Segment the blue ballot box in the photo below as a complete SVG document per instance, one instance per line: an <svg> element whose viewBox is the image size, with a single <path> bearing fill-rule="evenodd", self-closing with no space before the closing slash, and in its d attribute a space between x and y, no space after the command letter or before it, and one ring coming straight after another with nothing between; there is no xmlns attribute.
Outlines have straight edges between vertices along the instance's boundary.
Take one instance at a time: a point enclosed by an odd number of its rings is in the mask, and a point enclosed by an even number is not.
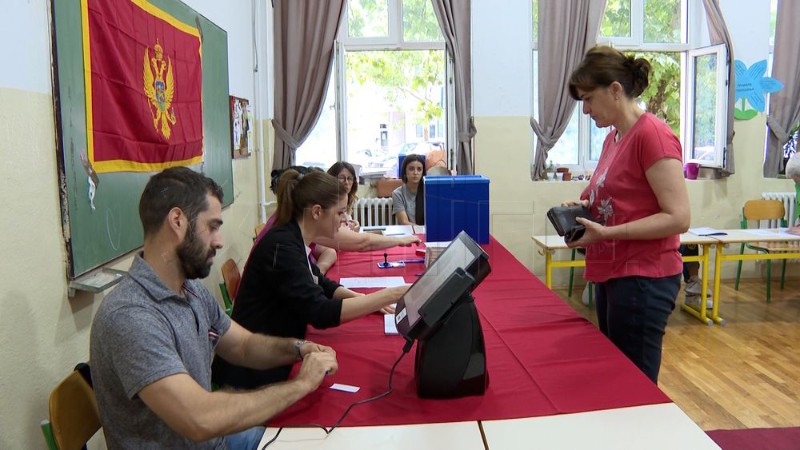
<svg viewBox="0 0 800 450"><path fill-rule="evenodd" d="M426 240L430 242L445 241L450 241L462 230L466 231L477 243L484 244L489 242L489 179L479 175L458 175L456 176L445 176L425 177L424 181L425 189L425 218Z"/></svg>

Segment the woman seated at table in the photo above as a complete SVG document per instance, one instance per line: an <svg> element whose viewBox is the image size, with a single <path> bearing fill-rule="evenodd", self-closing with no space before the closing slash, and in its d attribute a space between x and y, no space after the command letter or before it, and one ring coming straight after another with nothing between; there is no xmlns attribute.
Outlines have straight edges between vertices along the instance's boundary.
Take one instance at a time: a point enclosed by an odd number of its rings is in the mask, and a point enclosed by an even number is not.
<svg viewBox="0 0 800 450"><path fill-rule="evenodd" d="M417 236L387 236L370 233L361 233L354 231L349 226L343 225L338 232L331 238L324 236L319 236L316 242L312 244L312 256L320 255L317 259L317 265L325 265L319 269L326 274L328 269L336 260L336 251L369 251L385 249L398 246L410 246L414 244L418 245L422 242ZM277 216L277 210L267 221L266 225L257 235L254 245L255 246L271 228ZM278 181L283 171L273 171L273 178L270 189L277 194ZM320 170L315 168L307 168L303 166L294 166L289 167L301 173L307 173L311 170ZM344 188L348 195L348 205L351 201L350 197L355 189L344 184ZM328 249L332 253L333 261L329 260ZM278 195L278 203L280 204L281 199ZM346 165L353 167L348 163L341 163ZM337 163L328 172L334 169ZM347 178L346 174L341 178ZM353 185L357 184L353 179Z"/></svg>
<svg viewBox="0 0 800 450"><path fill-rule="evenodd" d="M310 244L311 252L309 256L310 261L317 265L322 274L326 274L330 268L337 260L337 253L331 246L321 245L317 243ZM261 240L266 233L271 229L275 222L277 216L274 212L267 220L266 224L257 235L254 244ZM273 170L270 188L274 195L277 192L278 181L284 170ZM322 171L322 169L316 167L296 166L292 166L288 168L295 170L304 175L312 171Z"/></svg>
<svg viewBox="0 0 800 450"><path fill-rule="evenodd" d="M393 211L397 223L401 225L424 225L424 185L422 181L426 173L424 159L421 155L411 154L406 156L403 160L400 173L403 184L392 192L393 206Z"/></svg>
<svg viewBox="0 0 800 450"><path fill-rule="evenodd" d="M337 178L344 187L348 197L346 215L346 221L345 225L351 230L355 232L359 232L360 224L353 219L353 208L354 204L357 199L358 184L358 180L355 169L350 163L343 161L338 161L328 169L327 173Z"/></svg>
<svg viewBox="0 0 800 450"><path fill-rule="evenodd" d="M338 231L343 221L347 200L338 179L322 172L309 172L305 176L290 168L281 175L278 190L278 207L274 226L255 244L244 269L233 310L232 318L250 331L277 336L305 338L307 324L323 330L380 310L398 301L409 286L390 288L366 295L360 294L343 287L327 278L308 259L309 245L323 237L331 239ZM214 368L214 379L217 383L237 388L252 388L287 379L292 366L285 366L267 371L246 369L218 360Z"/></svg>

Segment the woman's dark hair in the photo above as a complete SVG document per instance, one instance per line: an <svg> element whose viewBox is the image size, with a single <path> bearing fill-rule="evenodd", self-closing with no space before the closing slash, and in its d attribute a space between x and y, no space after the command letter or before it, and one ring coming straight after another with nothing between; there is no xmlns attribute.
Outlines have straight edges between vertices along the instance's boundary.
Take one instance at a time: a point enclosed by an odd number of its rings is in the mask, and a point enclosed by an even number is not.
<svg viewBox="0 0 800 450"><path fill-rule="evenodd" d="M285 169L276 169L271 172L271 179L270 190L274 193L272 194L277 194L278 185L280 177L286 170L291 169L295 170L299 173L304 175L314 170L321 171L323 170L319 168L311 166L312 167L302 166L291 166Z"/></svg>
<svg viewBox="0 0 800 450"><path fill-rule="evenodd" d="M353 177L353 183L349 192L347 192L348 198L347 208L349 212L352 208L357 198L358 184L358 177L355 169L352 164L344 161L338 161L331 166L326 173L336 177L344 170L348 170Z"/></svg>
<svg viewBox="0 0 800 450"><path fill-rule="evenodd" d="M419 225L424 225L425 221L424 208L424 183L422 179L417 188L415 200L415 223ZM426 175L425 160L423 156L415 154L408 154L403 160L401 167L401 178L404 184L408 182L406 171L409 164L416 161L422 163L422 173L423 179Z"/></svg>
<svg viewBox="0 0 800 450"><path fill-rule="evenodd" d="M277 205L275 226L280 226L286 224L292 219L297 219L301 217L305 209L317 204L326 209L336 205L342 196L340 183L338 179L320 170L311 170L306 174L302 174L293 169L286 169L280 177L277 190Z"/></svg>
<svg viewBox="0 0 800 450"><path fill-rule="evenodd" d="M149 236L158 232L171 209L175 207L180 208L193 226L198 214L208 209L207 195L210 194L222 202L223 198L222 188L212 179L200 173L185 167L172 167L152 176L143 190L139 203L139 214L145 236Z"/></svg>
<svg viewBox="0 0 800 450"><path fill-rule="evenodd" d="M621 83L627 98L635 98L641 95L647 87L649 75L652 69L650 63L645 59L626 55L612 47L604 46L595 46L587 52L584 58L575 70L571 74L568 85L570 94L575 100L580 100L577 90L591 91L599 87L607 87L615 81Z"/></svg>

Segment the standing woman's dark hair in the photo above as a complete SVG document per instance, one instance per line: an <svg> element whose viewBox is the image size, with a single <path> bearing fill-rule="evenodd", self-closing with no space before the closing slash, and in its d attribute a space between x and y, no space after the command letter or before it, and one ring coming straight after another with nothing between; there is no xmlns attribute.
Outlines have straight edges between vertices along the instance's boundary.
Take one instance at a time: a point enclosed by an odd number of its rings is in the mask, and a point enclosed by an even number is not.
<svg viewBox="0 0 800 450"><path fill-rule="evenodd" d="M571 75L568 86L570 94L575 100L581 100L576 89L591 91L599 87L607 87L616 81L622 85L626 97L635 98L641 95L649 84L649 74L653 68L646 59L627 56L618 50L607 46L596 46L589 50L582 61Z"/></svg>
<svg viewBox="0 0 800 450"><path fill-rule="evenodd" d="M415 223L419 225L425 225L424 204L424 178L427 174L425 166L425 159L423 156L415 154L411 154L404 157L401 169L401 178L404 184L408 182L408 180L406 171L409 164L416 161L422 163L422 178L417 188L415 200Z"/></svg>
<svg viewBox="0 0 800 450"><path fill-rule="evenodd" d="M347 192L348 197L347 208L349 214L352 214L352 208L357 198L358 184L358 177L355 169L352 164L344 161L338 161L331 166L326 173L338 178L342 171L345 170L349 171L353 178L352 184L349 192Z"/></svg>
<svg viewBox="0 0 800 450"><path fill-rule="evenodd" d="M280 177L276 196L278 205L276 212L275 226L281 226L287 223L292 219L297 219L302 216L305 208L318 204L325 209L335 206L341 197L341 187L338 179L322 171L312 171L304 175L293 169L288 169Z"/></svg>

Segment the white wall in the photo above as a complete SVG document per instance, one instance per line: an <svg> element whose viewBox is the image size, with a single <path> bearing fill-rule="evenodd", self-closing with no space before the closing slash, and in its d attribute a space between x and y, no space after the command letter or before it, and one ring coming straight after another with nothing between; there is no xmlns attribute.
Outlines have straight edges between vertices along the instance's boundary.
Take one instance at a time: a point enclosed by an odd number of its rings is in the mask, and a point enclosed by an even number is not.
<svg viewBox="0 0 800 450"><path fill-rule="evenodd" d="M50 78L50 43L47 0L3 2L3 12L0 16L0 52L7 67L0 71L0 154L4 158L0 168L0 202L4 209L0 223L0 235L2 287L0 291L0 339L3 343L0 353L0 397L4 406L0 412L0 449L25 449L46 448L38 424L47 415L47 401L50 391L78 362L87 360L91 320L104 296L81 294L72 299L67 298L65 250L61 232L56 162L55 133ZM254 94L251 43L251 0L220 2L213 0L184 0L188 5L228 31L230 87L231 94L253 99ZM235 203L223 212L225 248L220 253L206 285L218 298L219 266L229 256L243 264L252 243L253 228L257 222L256 158L234 160ZM131 264L129 256L115 265L125 270ZM91 448L101 448L105 445L100 439Z"/></svg>

